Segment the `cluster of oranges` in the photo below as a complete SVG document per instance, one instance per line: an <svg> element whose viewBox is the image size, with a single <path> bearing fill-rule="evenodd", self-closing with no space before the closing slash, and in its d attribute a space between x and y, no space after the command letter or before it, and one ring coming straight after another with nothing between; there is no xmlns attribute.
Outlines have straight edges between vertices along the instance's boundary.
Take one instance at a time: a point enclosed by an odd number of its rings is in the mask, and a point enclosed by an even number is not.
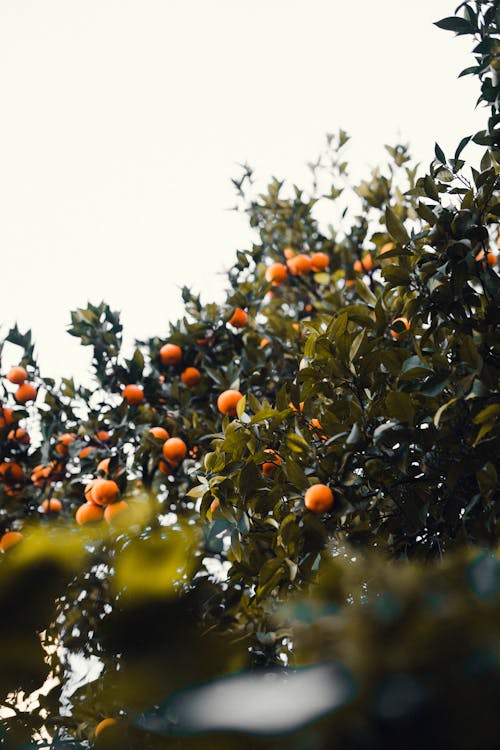
<svg viewBox="0 0 500 750"><path fill-rule="evenodd" d="M327 254L323 252L316 252L309 255L302 253L296 253L290 248L285 248L284 253L287 263L276 262L272 264L266 269L265 276L266 280L276 286L285 282L289 273L293 276L299 276L314 272L318 272L325 271L329 265L329 258Z"/></svg>
<svg viewBox="0 0 500 750"><path fill-rule="evenodd" d="M15 401L20 404L25 404L36 399L37 390L33 384L26 382L28 376L25 368L21 366L14 366L7 374L7 380L18 387L14 394Z"/></svg>
<svg viewBox="0 0 500 750"><path fill-rule="evenodd" d="M98 469L103 475L97 478L93 479L86 485L84 493L86 502L79 507L76 512L76 520L79 525L98 522L104 518L108 523L112 523L116 516L122 513L128 509L128 503L124 500L120 500L120 490L118 485L114 480L109 478L108 473L110 460L109 458L99 462Z"/></svg>

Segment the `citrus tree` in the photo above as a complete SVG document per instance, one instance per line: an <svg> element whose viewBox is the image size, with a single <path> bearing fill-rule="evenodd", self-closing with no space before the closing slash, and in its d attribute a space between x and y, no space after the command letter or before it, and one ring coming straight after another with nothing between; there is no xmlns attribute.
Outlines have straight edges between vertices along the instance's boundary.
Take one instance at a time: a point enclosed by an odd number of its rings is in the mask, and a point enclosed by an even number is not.
<svg viewBox="0 0 500 750"><path fill-rule="evenodd" d="M335 714L282 739L237 738L242 747L369 747L452 743L461 747L494 747L494 708L482 698L498 684L498 484L500 339L498 241L498 138L499 2L466 2L437 26L474 38L475 64L462 73L477 75L489 115L486 130L464 137L451 156L437 146L428 173L420 175L403 144L388 148L388 162L353 187L343 152L349 136L342 131L328 137L324 153L312 167L313 187L305 191L274 179L263 194L254 194L250 168L235 183L256 239L251 249L237 252L223 304L205 303L187 287L182 290L185 314L166 334L137 342L131 357L123 356L120 318L105 302L72 312L69 333L92 350L94 388L83 388L67 377L57 382L40 374L30 332L10 331L5 339L20 355L3 367L0 419L0 574L4 649L0 661L5 746L91 747L94 743L125 747L213 747L214 735L185 736L202 730L171 718L163 699L190 686L243 670L336 661L349 677L341 704L324 704ZM467 668L481 677L485 689L477 693L476 720L446 727L450 701L466 705L472 690ZM314 213L318 201L330 202L338 218L335 227L322 228ZM484 149L478 166L470 166L462 155L471 141ZM396 635L401 644L391 659L379 656ZM222 734L216 744L234 748L235 736Z"/></svg>

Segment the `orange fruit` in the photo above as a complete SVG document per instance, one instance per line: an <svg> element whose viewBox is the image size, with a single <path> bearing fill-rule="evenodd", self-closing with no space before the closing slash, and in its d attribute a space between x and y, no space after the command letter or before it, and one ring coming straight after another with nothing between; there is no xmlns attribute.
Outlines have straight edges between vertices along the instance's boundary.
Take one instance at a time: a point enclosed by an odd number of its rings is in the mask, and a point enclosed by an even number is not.
<svg viewBox="0 0 500 750"><path fill-rule="evenodd" d="M93 489L97 479L93 479L85 486L84 493L85 500L88 502L96 504L93 495Z"/></svg>
<svg viewBox="0 0 500 750"><path fill-rule="evenodd" d="M493 252L489 251L486 254L486 261L489 266L492 267L496 264L497 258ZM476 257L475 256L476 261L483 261L483 267L485 264L484 260L485 255L484 250L480 250Z"/></svg>
<svg viewBox="0 0 500 750"><path fill-rule="evenodd" d="M8 439L20 444L27 445L30 443L30 437L28 433L25 429L21 428L11 429L8 435Z"/></svg>
<svg viewBox="0 0 500 750"><path fill-rule="evenodd" d="M109 468L110 458L108 457L103 459L99 462L97 466L97 470L107 474L109 470Z"/></svg>
<svg viewBox="0 0 500 750"><path fill-rule="evenodd" d="M354 271L359 273L363 271L367 272L371 271L374 267L373 259L370 253L368 253L360 260L356 260L353 265Z"/></svg>
<svg viewBox="0 0 500 750"><path fill-rule="evenodd" d="M108 505L107 506L104 511L104 517L107 522L111 523L117 515L121 514L128 509L129 505L125 500L122 500Z"/></svg>
<svg viewBox="0 0 500 750"><path fill-rule="evenodd" d="M294 257L296 253L295 252L291 247L286 247L283 252L284 256L287 260L292 258Z"/></svg>
<svg viewBox="0 0 500 750"><path fill-rule="evenodd" d="M31 475L31 480L34 485L38 487L44 487L47 481L50 474L50 468L40 464L35 467Z"/></svg>
<svg viewBox="0 0 500 750"><path fill-rule="evenodd" d="M172 475L174 472L175 466L174 466L168 461L162 458L160 458L158 465L159 470L163 473L167 475Z"/></svg>
<svg viewBox="0 0 500 750"><path fill-rule="evenodd" d="M265 476L272 476L277 467L281 464L282 460L278 453L272 449L265 449L264 452L269 454L273 457L271 461L267 461L263 463L261 468L262 472Z"/></svg>
<svg viewBox="0 0 500 750"><path fill-rule="evenodd" d="M305 494L304 499L305 505L307 509L314 513L320 514L329 511L332 507L334 503L334 496L330 488L323 484L318 483L309 487Z"/></svg>
<svg viewBox="0 0 500 750"><path fill-rule="evenodd" d="M169 435L168 431L164 428L159 426L155 427L153 427L149 429L149 431L154 437L165 441L165 440L169 439Z"/></svg>
<svg viewBox="0 0 500 750"><path fill-rule="evenodd" d="M18 483L22 481L24 477L24 473L22 468L19 464L12 462L4 462L0 464L0 479L1 479L8 484L13 484Z"/></svg>
<svg viewBox="0 0 500 750"><path fill-rule="evenodd" d="M201 373L197 368L193 367L188 367L181 373L181 380L185 385L189 387L193 387L197 385L200 381L201 377Z"/></svg>
<svg viewBox="0 0 500 750"><path fill-rule="evenodd" d="M348 287L354 286L356 283L355 279L353 279L347 278L349 279L345 279L345 286Z"/></svg>
<svg viewBox="0 0 500 750"><path fill-rule="evenodd" d="M232 326L236 328L244 328L248 321L248 315L246 311L241 308L236 308L232 316L229 321Z"/></svg>
<svg viewBox="0 0 500 750"><path fill-rule="evenodd" d="M222 414L230 416L236 416L236 408L237 404L242 397L242 394L237 390L229 389L222 392L217 399L217 408Z"/></svg>
<svg viewBox="0 0 500 750"><path fill-rule="evenodd" d="M98 723L95 729L95 736L97 737L104 729L108 728L117 724L117 719L113 718L107 718L105 719L104 719Z"/></svg>
<svg viewBox="0 0 500 750"><path fill-rule="evenodd" d="M278 285L282 283L286 280L287 276L287 268L284 263L276 262L269 266L266 270L265 277L268 282L272 282L273 285Z"/></svg>
<svg viewBox="0 0 500 750"><path fill-rule="evenodd" d="M163 445L162 450L163 455L166 461L175 466L179 464L185 457L187 453L187 447L185 442L181 438L175 437L167 439Z"/></svg>
<svg viewBox="0 0 500 750"><path fill-rule="evenodd" d="M127 401L128 405L136 405L142 402L144 398L144 393L143 388L134 384L129 384L124 387L121 394L123 398Z"/></svg>
<svg viewBox="0 0 500 750"><path fill-rule="evenodd" d="M95 438L100 441L103 442L107 441L110 437L110 433L106 430L100 430L95 434Z"/></svg>
<svg viewBox="0 0 500 750"><path fill-rule="evenodd" d="M45 499L42 504L42 512L46 513L57 512L62 511L62 502L57 498L51 498L49 499Z"/></svg>
<svg viewBox="0 0 500 750"><path fill-rule="evenodd" d="M168 343L162 346L160 350L160 359L163 365L177 365L181 362L182 358L182 350L179 345Z"/></svg>
<svg viewBox="0 0 500 750"><path fill-rule="evenodd" d="M389 252L393 250L395 246L393 242L389 241L390 242L385 243L380 250L379 254L381 255Z"/></svg>
<svg viewBox="0 0 500 750"><path fill-rule="evenodd" d="M95 523L100 522L103 518L103 509L94 503L86 502L77 509L75 517L78 524L83 525L90 523Z"/></svg>
<svg viewBox="0 0 500 750"><path fill-rule="evenodd" d="M210 505L209 510L212 514L213 514L220 504L220 502L218 498L215 498Z"/></svg>
<svg viewBox="0 0 500 750"><path fill-rule="evenodd" d="M63 433L63 434L59 436L58 441L62 444L67 446L68 445L76 439L76 435L72 433Z"/></svg>
<svg viewBox="0 0 500 750"><path fill-rule="evenodd" d="M17 544L23 539L23 535L19 532L13 531L8 532L4 533L0 540L0 549L3 554L10 548Z"/></svg>
<svg viewBox="0 0 500 750"><path fill-rule="evenodd" d="M113 502L118 498L120 491L118 486L114 480L100 478L95 481L91 490L92 502L98 505L106 505Z"/></svg>
<svg viewBox="0 0 500 750"><path fill-rule="evenodd" d="M22 383L18 388L14 395L15 400L19 403L22 404L35 400L37 394L37 390L32 384L28 383Z"/></svg>
<svg viewBox="0 0 500 750"><path fill-rule="evenodd" d="M391 335L395 340L399 340L410 328L410 323L406 317L398 317L392 321L390 328ZM392 327L399 322L401 324L397 328L400 330L396 330ZM404 326L404 328L401 327Z"/></svg>
<svg viewBox="0 0 500 750"><path fill-rule="evenodd" d="M60 435L58 439L58 443L55 448L56 452L63 456L68 455L68 448L69 444L75 440L76 436L71 433L65 433Z"/></svg>
<svg viewBox="0 0 500 750"><path fill-rule="evenodd" d="M14 423L13 412L12 408L6 407L2 408L0 404L0 429L1 429Z"/></svg>
<svg viewBox="0 0 500 750"><path fill-rule="evenodd" d="M292 275L302 275L308 273L312 270L312 259L307 255L302 253L296 255L292 258L287 261L287 266L289 270Z"/></svg>
<svg viewBox="0 0 500 750"><path fill-rule="evenodd" d="M98 449L94 446L86 446L78 454L80 459L84 459L86 458L93 452Z"/></svg>
<svg viewBox="0 0 500 750"><path fill-rule="evenodd" d="M316 252L311 255L311 260L312 270L316 272L325 271L329 264L329 258L327 254L323 252Z"/></svg>
<svg viewBox="0 0 500 750"><path fill-rule="evenodd" d="M22 385L27 377L27 372L24 367L20 366L15 366L8 372L6 376L7 380L12 383L18 385Z"/></svg>

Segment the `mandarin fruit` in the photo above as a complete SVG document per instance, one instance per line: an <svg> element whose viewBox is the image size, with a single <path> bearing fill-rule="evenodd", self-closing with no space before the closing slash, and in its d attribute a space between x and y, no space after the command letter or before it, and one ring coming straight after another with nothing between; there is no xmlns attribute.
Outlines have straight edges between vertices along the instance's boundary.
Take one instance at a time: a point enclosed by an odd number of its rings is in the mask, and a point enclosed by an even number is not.
<svg viewBox="0 0 500 750"><path fill-rule="evenodd" d="M217 399L217 408L223 415L236 416L236 408L237 404L242 397L242 394L237 390L229 389L222 392Z"/></svg>
<svg viewBox="0 0 500 750"><path fill-rule="evenodd" d="M314 513L320 514L329 511L332 507L334 503L334 496L330 488L323 484L318 483L309 487L304 496L304 502L307 509Z"/></svg>

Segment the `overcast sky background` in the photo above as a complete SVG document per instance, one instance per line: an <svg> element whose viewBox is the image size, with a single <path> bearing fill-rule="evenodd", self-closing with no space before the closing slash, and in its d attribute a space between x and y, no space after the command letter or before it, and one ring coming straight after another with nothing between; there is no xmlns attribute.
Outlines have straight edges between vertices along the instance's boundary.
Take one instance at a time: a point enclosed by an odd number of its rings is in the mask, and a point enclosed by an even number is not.
<svg viewBox="0 0 500 750"><path fill-rule="evenodd" d="M323 0L0 0L0 242L1 252L0 335L14 323L33 330L43 374L85 377L91 354L66 333L70 309L103 299L122 312L127 339L166 334L168 323L183 313L179 288L186 283L206 301L219 298L225 283L221 271L231 265L236 249L248 248L252 237L243 216L227 210L235 201L230 178L238 174L237 162L250 162L264 186L272 174L300 184L308 179L307 162L317 157L327 132L343 127L352 137L348 155L354 175L361 176L384 157L383 144L407 140L415 157L426 166L433 156L434 141L450 151L464 135L474 132L484 124L485 112L473 108L480 91L474 78L457 79L458 71L473 63L468 40L437 29L431 23L453 13L459 0L358 0L354 3ZM3 369L15 363L9 350Z"/></svg>

